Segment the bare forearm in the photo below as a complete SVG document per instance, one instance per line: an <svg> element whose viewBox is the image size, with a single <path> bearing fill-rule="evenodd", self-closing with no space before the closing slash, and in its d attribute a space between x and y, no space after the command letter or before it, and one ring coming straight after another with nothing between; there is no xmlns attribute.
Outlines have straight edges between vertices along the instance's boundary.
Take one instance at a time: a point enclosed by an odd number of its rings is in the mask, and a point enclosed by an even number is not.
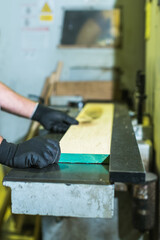
<svg viewBox="0 0 160 240"><path fill-rule="evenodd" d="M0 145L3 139L2 135L1 137L0 135Z"/></svg>
<svg viewBox="0 0 160 240"><path fill-rule="evenodd" d="M0 105L3 110L9 112L26 118L30 118L31 117L33 112L35 108L37 103L30 100L18 94L12 90L2 83L0 81Z"/></svg>

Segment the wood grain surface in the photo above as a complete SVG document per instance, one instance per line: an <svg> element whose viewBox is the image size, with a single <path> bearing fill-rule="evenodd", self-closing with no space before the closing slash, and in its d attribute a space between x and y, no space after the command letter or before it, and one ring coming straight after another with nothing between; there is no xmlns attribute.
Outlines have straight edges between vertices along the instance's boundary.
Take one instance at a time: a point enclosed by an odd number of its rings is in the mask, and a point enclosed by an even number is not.
<svg viewBox="0 0 160 240"><path fill-rule="evenodd" d="M61 157L60 162L70 162L97 163L101 163L110 155L110 151L112 131L113 118L114 108L114 104L98 103L87 103L80 113L77 118L79 125L75 125L71 126L64 136L60 141L61 151Z"/></svg>

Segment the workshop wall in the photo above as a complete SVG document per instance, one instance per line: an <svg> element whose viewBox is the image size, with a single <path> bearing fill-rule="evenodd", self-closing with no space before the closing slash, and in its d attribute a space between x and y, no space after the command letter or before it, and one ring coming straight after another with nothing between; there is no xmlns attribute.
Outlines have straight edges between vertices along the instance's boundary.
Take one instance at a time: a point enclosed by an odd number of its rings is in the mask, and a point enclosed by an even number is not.
<svg viewBox="0 0 160 240"><path fill-rule="evenodd" d="M120 67L121 68L123 73L121 81L122 81L122 87L131 90L129 91L133 91L135 90L136 78L136 74L137 70L144 70L145 49L144 42L144 28L145 10L144 12L145 1L143 0L138 1L138 0L131 1L125 0L118 0L116 5L122 6L123 22L122 21L123 41L123 47L117 51L115 57L116 61L116 65Z"/></svg>
<svg viewBox="0 0 160 240"><path fill-rule="evenodd" d="M154 129L154 145L156 153L156 160L159 172L160 172L160 112L159 108L160 102L160 50L159 46L160 38L160 6L158 6L158 1L156 0L152 0L151 2L147 1L145 2L151 5L146 5L147 7L146 15L147 17L146 28L147 32L146 47L146 84L147 102L146 107L147 107L146 111L150 113L152 117L153 121Z"/></svg>
<svg viewBox="0 0 160 240"><path fill-rule="evenodd" d="M110 0L106 1L102 0L66 0L14 0L0 1L0 81L5 83L16 91L26 96L30 94L39 95L41 91L45 78L53 72L56 68L58 61L64 61L64 67L61 78L64 82L70 80L70 69L76 67L104 67L108 68L119 67L123 73L121 77L122 87L127 89L134 90L135 86L135 81L136 71L140 69L144 69L144 0L136 0L132 1L124 0ZM122 42L122 48L118 49L103 49L99 48L91 49L84 48L78 49L66 49L58 48L61 36L64 13L65 9L96 9L113 9L115 5L122 7L122 27L123 31ZM0 112L0 124L1 134L9 140L14 142L25 134L31 121ZM51 10L50 16L48 21L43 21L42 12L43 5L47 2Z"/></svg>
<svg viewBox="0 0 160 240"><path fill-rule="evenodd" d="M80 5L79 1L71 0L67 0L67 6L65 0L61 0L56 2L57 9L61 9L57 14L57 18L55 15L55 33L57 36L57 44L58 46L61 38L61 34L62 22L56 23L57 20L63 18L63 11L66 9L82 9L82 7L85 9L111 9L117 6L122 9L122 47L117 49L100 49L94 48L87 49L83 48L77 49L69 48L71 49L67 49L55 48L55 54L59 60L63 60L65 64L64 66L64 70L62 74L62 80L67 81L70 76L70 69L78 66L85 67L106 67L110 68L117 67L122 70L121 82L122 88L128 89L132 92L135 88L135 82L136 74L137 70L144 70L144 48L145 50L144 41L144 18L145 10L144 12L145 1L143 0L139 1L139 0L130 1L126 0L112 0L108 1L98 0L93 2L92 0L87 1L83 0Z"/></svg>

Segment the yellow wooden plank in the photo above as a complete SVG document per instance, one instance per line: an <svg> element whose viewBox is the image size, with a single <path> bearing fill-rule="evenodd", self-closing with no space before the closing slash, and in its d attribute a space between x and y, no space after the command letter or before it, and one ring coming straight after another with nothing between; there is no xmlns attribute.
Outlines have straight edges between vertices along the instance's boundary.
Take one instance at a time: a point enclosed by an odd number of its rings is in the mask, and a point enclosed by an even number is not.
<svg viewBox="0 0 160 240"><path fill-rule="evenodd" d="M64 162L63 161L65 155L65 162L68 154L68 162L75 162L71 159L72 153L74 158L79 158L82 162L82 155L86 158L86 162L88 162L87 158L93 158L89 161L93 162L96 161L96 155L98 159L101 155L107 157L110 153L112 130L113 120L114 106L113 104L99 103L87 103L80 113L77 118L79 125L75 125L71 126L64 136L60 141L61 151L61 156L60 162ZM83 162L85 162L84 160L83 158Z"/></svg>

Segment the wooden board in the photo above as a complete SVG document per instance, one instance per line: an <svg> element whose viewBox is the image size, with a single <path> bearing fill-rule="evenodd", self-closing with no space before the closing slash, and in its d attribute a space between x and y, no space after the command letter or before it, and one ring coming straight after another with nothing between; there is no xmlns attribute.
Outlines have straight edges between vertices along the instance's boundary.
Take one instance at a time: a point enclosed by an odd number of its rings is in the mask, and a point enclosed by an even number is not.
<svg viewBox="0 0 160 240"><path fill-rule="evenodd" d="M79 125L71 126L64 136L60 141L61 151L61 155L60 162L83 163L108 163L108 158L110 154L111 140L112 130L113 118L114 106L113 104L99 103L87 103L80 113L77 118Z"/></svg>
<svg viewBox="0 0 160 240"><path fill-rule="evenodd" d="M90 81L86 82L60 82L56 83L55 90L56 95L62 96L67 95L74 95L81 96L86 100L110 100L117 99L117 96L115 96L115 93L120 91L117 91L118 87L118 81L94 81L88 82Z"/></svg>

